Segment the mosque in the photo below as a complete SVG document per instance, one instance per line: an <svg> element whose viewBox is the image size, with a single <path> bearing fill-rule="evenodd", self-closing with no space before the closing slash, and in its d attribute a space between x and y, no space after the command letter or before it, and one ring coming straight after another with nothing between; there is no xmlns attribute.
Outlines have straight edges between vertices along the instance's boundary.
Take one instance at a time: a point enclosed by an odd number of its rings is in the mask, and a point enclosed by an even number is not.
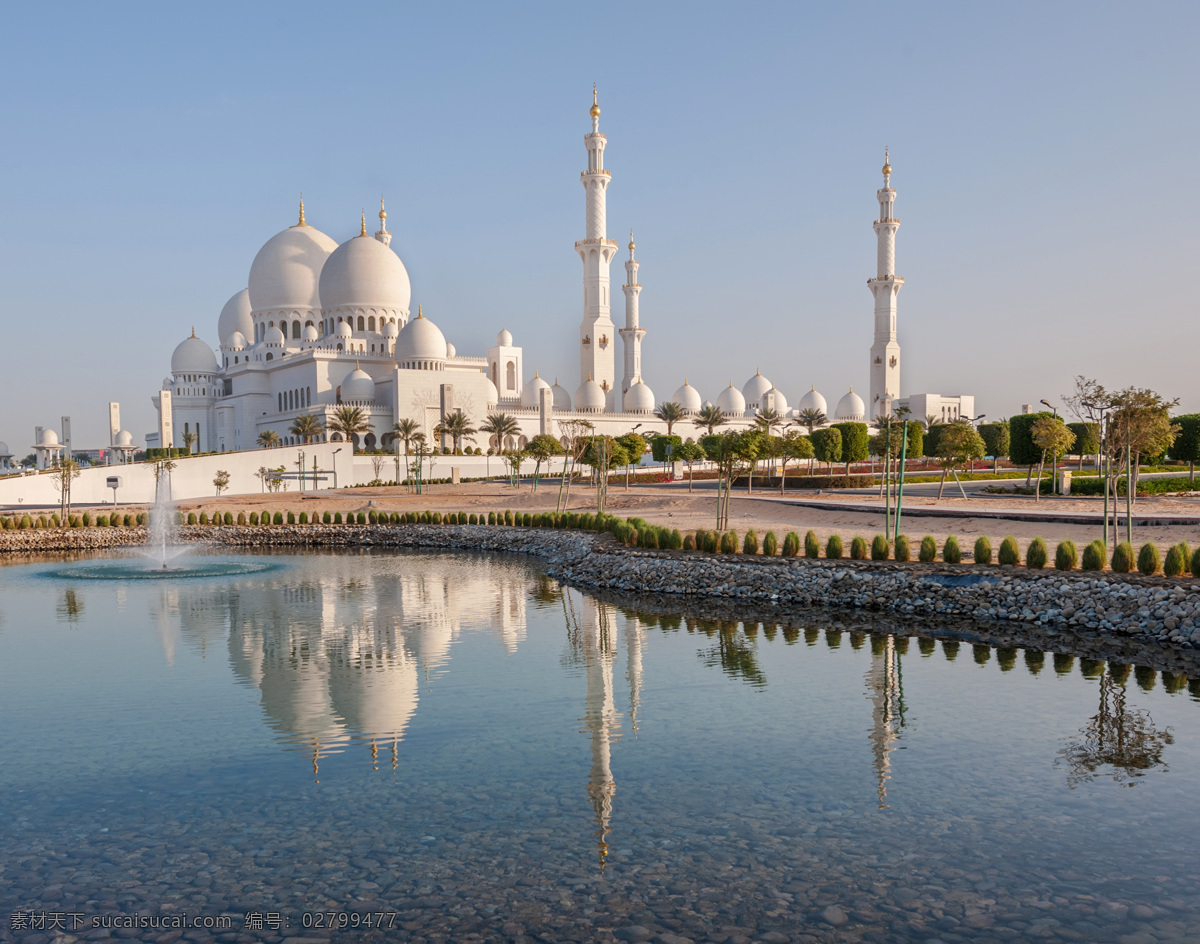
<svg viewBox="0 0 1200 944"><path fill-rule="evenodd" d="M573 393L537 372L526 380L522 349L504 327L485 354L461 354L419 304L413 317L411 281L404 263L392 248L385 207L381 200L378 230L369 235L364 213L359 234L340 245L306 221L302 199L297 222L268 239L251 263L247 286L227 301L217 320L218 349L192 332L174 349L170 374L152 400L159 417L158 431L147 436L147 446L192 444L196 452L254 450L262 433L272 430L284 445L300 442L290 429L298 417L308 414L327 424L341 405L358 406L371 426L354 445L369 450L394 448L393 425L405 417L416 421L430 443L442 416L460 410L476 428L488 413L503 412L517 420L518 432L490 448L521 448L537 434L563 435L560 424L573 420L590 422L597 432L619 436L634 427L665 432L666 424L652 415L662 402L643 380L639 266L631 233L625 267L625 324L618 330L611 317L610 267L620 248L607 236L606 193L612 176L603 164L607 138L599 129L600 110L594 90L590 132L584 136L588 166L580 175L585 194L585 235L574 247L583 265L583 315L579 330L579 381ZM686 380L670 397L686 415L674 430L686 438L704 433L696 414L715 403L732 430L751 425L760 410L771 409L786 419L814 409L832 421L867 421L905 405L917 419L940 414L943 420L973 413L973 397L911 396L901 401L896 299L904 280L894 273L896 230L890 160L885 157L879 200L877 273L867 282L876 302L870 369L870 405L851 387L829 411L826 399L812 387L792 406L783 392L757 371L739 389L731 382L709 402ZM338 432L323 431L319 439L341 440ZM617 337L622 345L618 376Z"/></svg>

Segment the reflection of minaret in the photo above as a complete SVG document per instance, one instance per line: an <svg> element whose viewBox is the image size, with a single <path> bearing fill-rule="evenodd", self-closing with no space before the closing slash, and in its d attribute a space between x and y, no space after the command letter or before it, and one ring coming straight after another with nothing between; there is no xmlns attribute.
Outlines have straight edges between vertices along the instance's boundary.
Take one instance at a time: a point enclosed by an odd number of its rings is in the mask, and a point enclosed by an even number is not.
<svg viewBox="0 0 1200 944"><path fill-rule="evenodd" d="M625 629L626 659L626 679L630 688L629 715L632 729L635 735L638 729L638 710L640 703L643 670L642 663L642 655L644 636L644 631L640 622L636 617L630 616L626 618Z"/></svg>
<svg viewBox="0 0 1200 944"><path fill-rule="evenodd" d="M600 868L604 868L608 852L607 837L609 833L615 783L612 776L610 742L620 735L619 715L615 708L613 693L613 665L617 649L615 631L610 625L610 609L604 604L589 600L585 604L583 624L579 643L586 666L587 690L583 732L591 737L592 765L588 781L588 795L594 809Z"/></svg>
<svg viewBox="0 0 1200 944"><path fill-rule="evenodd" d="M869 687L868 694L873 704L873 726L871 736L877 778L878 808L886 808L887 782L890 778L890 753L904 723L902 683L899 660L893 636L889 635L882 639L878 637L872 638L872 664L865 677Z"/></svg>

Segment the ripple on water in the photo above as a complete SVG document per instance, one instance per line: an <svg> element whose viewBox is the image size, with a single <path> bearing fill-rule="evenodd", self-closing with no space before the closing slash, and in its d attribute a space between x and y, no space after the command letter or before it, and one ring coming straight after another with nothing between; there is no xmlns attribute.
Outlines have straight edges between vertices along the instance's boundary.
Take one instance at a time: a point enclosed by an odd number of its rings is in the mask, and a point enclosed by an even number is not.
<svg viewBox="0 0 1200 944"><path fill-rule="evenodd" d="M43 572L41 576L56 579L113 580L173 580L193 578L237 576L259 573L275 569L280 565L267 561L220 557L185 557L174 560L166 568L149 559L131 558L85 561Z"/></svg>

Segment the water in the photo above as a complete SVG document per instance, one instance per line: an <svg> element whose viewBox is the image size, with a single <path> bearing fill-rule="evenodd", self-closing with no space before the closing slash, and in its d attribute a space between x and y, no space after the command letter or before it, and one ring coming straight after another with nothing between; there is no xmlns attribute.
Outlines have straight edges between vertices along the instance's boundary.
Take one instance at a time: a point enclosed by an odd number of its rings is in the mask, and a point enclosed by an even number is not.
<svg viewBox="0 0 1200 944"><path fill-rule="evenodd" d="M163 467L166 463L161 463L156 481L155 501L150 513L147 542L142 555L157 570L164 572L183 569L179 559L195 549L196 545L185 545L180 542L176 522L176 511L172 496L170 470Z"/></svg>
<svg viewBox="0 0 1200 944"><path fill-rule="evenodd" d="M34 935L11 925L61 913L92 941L115 919L230 921L230 930L189 930L187 940L279 940L331 933L312 925L344 924L333 940L610 940L609 933L702 941L1195 941L1200 935L1195 784L1200 773L1200 705L1181 679L1071 657L941 640L860 634L851 613L780 625L655 615L564 590L527 562L497 557L378 552L220 558L199 554L194 560L264 568L256 572L171 580L83 579L113 562L51 563L0 568L0 941Z"/></svg>

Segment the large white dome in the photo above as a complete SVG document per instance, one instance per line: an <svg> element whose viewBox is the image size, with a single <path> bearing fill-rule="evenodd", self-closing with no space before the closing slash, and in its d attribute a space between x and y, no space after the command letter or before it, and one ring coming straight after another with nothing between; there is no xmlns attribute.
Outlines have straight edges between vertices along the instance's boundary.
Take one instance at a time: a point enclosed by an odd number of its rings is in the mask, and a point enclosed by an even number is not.
<svg viewBox="0 0 1200 944"><path fill-rule="evenodd" d="M577 412L600 412L604 410L606 401L605 392L599 384L589 378L577 388L574 398L574 407Z"/></svg>
<svg viewBox="0 0 1200 944"><path fill-rule="evenodd" d="M535 377L527 382L521 394L521 406L529 408L537 408L539 405L539 395L541 390L546 389L550 389L550 385L535 373Z"/></svg>
<svg viewBox="0 0 1200 944"><path fill-rule="evenodd" d="M566 389L560 385L556 379L552 389L554 398L553 405L555 411L561 411L570 412L572 409L572 401L570 395Z"/></svg>
<svg viewBox="0 0 1200 944"><path fill-rule="evenodd" d="M804 394L797 405L796 410L799 412L809 409L814 409L824 414L828 415L828 410L826 400L819 392L815 391L815 385L810 390L810 391Z"/></svg>
<svg viewBox="0 0 1200 944"><path fill-rule="evenodd" d="M236 331L240 331L244 337L254 337L254 330L248 289L243 289L228 300L220 313L218 324L218 341L223 344L227 343L227 339Z"/></svg>
<svg viewBox="0 0 1200 944"><path fill-rule="evenodd" d="M374 237L360 235L344 242L328 257L320 271L319 286L320 303L325 310L355 307L408 311L411 294L409 275L397 254Z"/></svg>
<svg viewBox="0 0 1200 944"><path fill-rule="evenodd" d="M117 433L115 445L125 447L133 445L133 434L126 430L122 430Z"/></svg>
<svg viewBox="0 0 1200 944"><path fill-rule="evenodd" d="M689 382L685 378L685 383L674 392L673 400L687 412L692 413L699 412L702 408L702 399L697 389L691 386Z"/></svg>
<svg viewBox="0 0 1200 944"><path fill-rule="evenodd" d="M721 392L716 401L717 408L724 414L728 416L741 416L745 414L746 408L746 402L744 396L735 388L731 382L728 387Z"/></svg>
<svg viewBox="0 0 1200 944"><path fill-rule="evenodd" d="M375 396L375 383L369 374L359 368L356 363L356 368L346 376L341 385L341 397L343 402L350 401L373 401Z"/></svg>
<svg viewBox="0 0 1200 944"><path fill-rule="evenodd" d="M52 429L47 428L43 430L40 439L39 444L45 446L55 446L59 444L58 434Z"/></svg>
<svg viewBox="0 0 1200 944"><path fill-rule="evenodd" d="M196 373L216 373L218 369L217 360L211 348L203 341L193 335L183 340L174 350L171 360L171 369L173 374Z"/></svg>
<svg viewBox="0 0 1200 944"><path fill-rule="evenodd" d="M296 225L276 234L260 249L251 266L248 287L248 297L253 311L284 309L320 310L319 278L326 259L338 248L336 242L325 234L308 225Z"/></svg>
<svg viewBox="0 0 1200 944"><path fill-rule="evenodd" d="M398 362L406 362L416 360L429 360L444 363L446 355L446 340L441 331L428 319L419 314L417 318L412 320L400 331L396 342L395 357Z"/></svg>
<svg viewBox="0 0 1200 944"><path fill-rule="evenodd" d="M745 383L741 391L746 402L756 409L760 406L762 396L774 386L756 370L756 374Z"/></svg>
<svg viewBox="0 0 1200 944"><path fill-rule="evenodd" d="M624 397L624 412L644 414L653 412L655 405L655 400L653 392L645 383L640 380L630 386Z"/></svg>
<svg viewBox="0 0 1200 944"><path fill-rule="evenodd" d="M758 404L759 409L768 408L775 410L782 417L788 413L789 407L786 397L776 388L772 386L766 393L762 395Z"/></svg>
<svg viewBox="0 0 1200 944"><path fill-rule="evenodd" d="M863 399L851 390L839 400L836 411L836 420L843 421L864 422L865 406Z"/></svg>

